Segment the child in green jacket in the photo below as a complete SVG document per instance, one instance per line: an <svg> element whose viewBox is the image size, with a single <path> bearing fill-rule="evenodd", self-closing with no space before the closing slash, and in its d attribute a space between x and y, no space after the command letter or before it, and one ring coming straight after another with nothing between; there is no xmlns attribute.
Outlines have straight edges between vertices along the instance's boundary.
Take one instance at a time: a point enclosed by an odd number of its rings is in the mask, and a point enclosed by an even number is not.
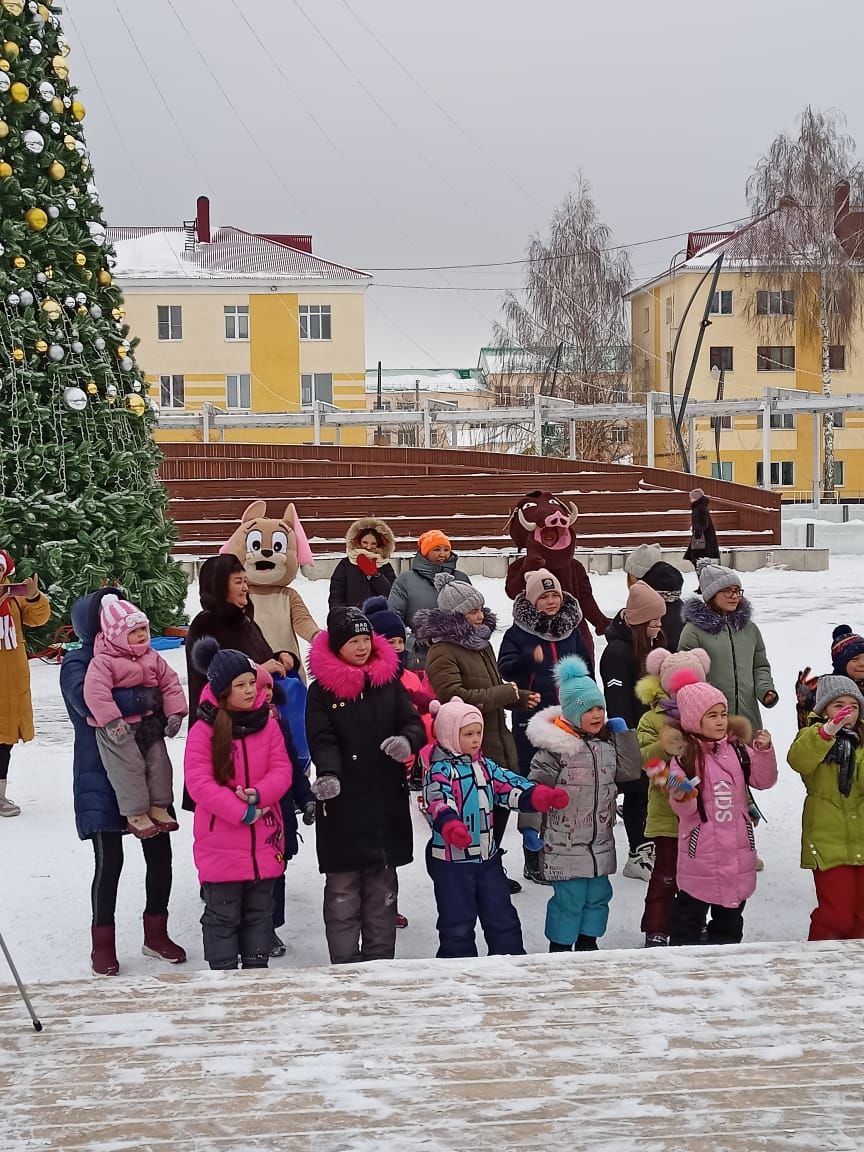
<svg viewBox="0 0 864 1152"><path fill-rule="evenodd" d="M799 731L787 755L789 765L802 776L807 792L803 810L801 866L813 870L818 905L812 913L808 940L864 938L864 779L861 774L864 763L864 697L855 682L846 676L830 675L819 677L811 722Z"/></svg>

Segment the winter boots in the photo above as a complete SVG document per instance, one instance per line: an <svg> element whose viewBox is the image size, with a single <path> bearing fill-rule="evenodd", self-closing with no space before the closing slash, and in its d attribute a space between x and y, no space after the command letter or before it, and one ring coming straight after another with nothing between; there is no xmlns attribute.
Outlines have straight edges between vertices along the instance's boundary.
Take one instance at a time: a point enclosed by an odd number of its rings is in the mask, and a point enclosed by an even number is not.
<svg viewBox="0 0 864 1152"><path fill-rule="evenodd" d="M179 824L171 816L167 809L159 807L151 807L147 815L160 832L172 832L179 830Z"/></svg>
<svg viewBox="0 0 864 1152"><path fill-rule="evenodd" d="M93 973L98 976L116 976L120 971L115 949L115 925L101 926L92 925L91 930L91 940L92 944L91 959L91 968Z"/></svg>
<svg viewBox="0 0 864 1152"><path fill-rule="evenodd" d="M127 817L127 830L133 834L137 839L146 839L159 835L160 829L150 818L148 814L144 813Z"/></svg>
<svg viewBox="0 0 864 1152"><path fill-rule="evenodd" d="M550 941L549 948L549 953L577 951L589 951L598 950L597 937L580 934L575 943L571 945Z"/></svg>
<svg viewBox="0 0 864 1152"><path fill-rule="evenodd" d="M530 851L527 847L524 851L524 868L523 872L524 878L538 885L551 885L550 881L546 880L542 877L540 865L540 852Z"/></svg>
<svg viewBox="0 0 864 1152"><path fill-rule="evenodd" d="M143 914L144 942L142 949L144 955L160 959L173 964L185 962L187 958L185 950L170 939L167 932L167 913L161 914Z"/></svg>
<svg viewBox="0 0 864 1152"><path fill-rule="evenodd" d="M11 817L18 816L21 811L20 807L11 800L6 797L7 780L0 780L0 817Z"/></svg>
<svg viewBox="0 0 864 1152"><path fill-rule="evenodd" d="M624 877L642 880L646 882L650 881L654 865L655 845L651 842L644 842L635 852L631 852L622 871Z"/></svg>

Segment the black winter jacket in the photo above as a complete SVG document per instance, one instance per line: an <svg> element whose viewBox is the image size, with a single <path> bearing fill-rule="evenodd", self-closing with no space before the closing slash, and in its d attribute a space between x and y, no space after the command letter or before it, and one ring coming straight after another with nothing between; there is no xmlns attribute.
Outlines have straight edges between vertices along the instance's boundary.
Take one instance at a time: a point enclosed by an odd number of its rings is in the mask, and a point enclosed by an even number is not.
<svg viewBox="0 0 864 1152"><path fill-rule="evenodd" d="M635 729L641 716L648 708L639 701L635 694L635 686L641 675L633 650L631 630L619 613L605 633L607 644L600 661L600 671L604 686L607 715L620 717L625 720L629 729Z"/></svg>
<svg viewBox="0 0 864 1152"><path fill-rule="evenodd" d="M396 573L390 563L383 564L372 576L368 576L346 556L337 565L331 577L329 597L329 609L339 606L350 606L361 607L365 600L374 596L389 597L391 588L396 579Z"/></svg>

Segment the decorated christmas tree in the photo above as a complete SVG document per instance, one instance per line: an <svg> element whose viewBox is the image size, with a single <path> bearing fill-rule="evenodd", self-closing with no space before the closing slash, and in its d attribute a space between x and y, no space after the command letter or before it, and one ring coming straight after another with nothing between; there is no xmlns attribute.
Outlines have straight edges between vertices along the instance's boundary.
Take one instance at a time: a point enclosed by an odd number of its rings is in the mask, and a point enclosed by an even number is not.
<svg viewBox="0 0 864 1152"><path fill-rule="evenodd" d="M0 0L0 492L0 544L18 560L18 579L36 572L55 607L55 623L67 617L74 598L108 581L118 581L147 612L155 631L178 619L185 596L185 578L168 554L176 532L166 513L167 495L157 478L159 452L151 437L155 417L124 316L122 295L111 274L113 261L83 130L85 109L69 79L68 46L62 35L57 11L27 0Z"/></svg>

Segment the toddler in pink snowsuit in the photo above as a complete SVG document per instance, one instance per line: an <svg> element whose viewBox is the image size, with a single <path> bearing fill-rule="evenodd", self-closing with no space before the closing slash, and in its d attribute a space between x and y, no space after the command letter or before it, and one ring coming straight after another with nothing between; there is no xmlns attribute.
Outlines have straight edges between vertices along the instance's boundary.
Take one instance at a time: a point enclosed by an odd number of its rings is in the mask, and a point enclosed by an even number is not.
<svg viewBox="0 0 864 1152"><path fill-rule="evenodd" d="M83 692L102 761L130 833L143 839L178 828L167 809L173 803L172 767L163 736L176 736L188 708L177 673L151 647L149 625L145 612L109 593L101 601L101 631L94 641L94 655L86 671ZM115 689L148 687L161 694L161 705L144 715L123 717L112 695Z"/></svg>

